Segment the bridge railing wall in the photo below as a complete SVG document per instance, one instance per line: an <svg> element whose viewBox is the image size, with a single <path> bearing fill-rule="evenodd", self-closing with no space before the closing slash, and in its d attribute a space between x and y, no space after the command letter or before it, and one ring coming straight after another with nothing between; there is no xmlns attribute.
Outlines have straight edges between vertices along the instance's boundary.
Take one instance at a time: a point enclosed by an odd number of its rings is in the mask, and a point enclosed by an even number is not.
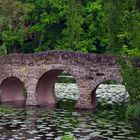
<svg viewBox="0 0 140 140"><path fill-rule="evenodd" d="M94 65L100 63L100 65L112 65L116 64L116 57L112 55L99 54L95 54L85 53L77 52L59 51L49 51L45 52L38 53L26 54L13 54L2 56L0 58L0 65L8 65L6 64L13 65L39 65L43 63L44 64L56 63L65 64L82 65L90 65L88 66Z"/></svg>

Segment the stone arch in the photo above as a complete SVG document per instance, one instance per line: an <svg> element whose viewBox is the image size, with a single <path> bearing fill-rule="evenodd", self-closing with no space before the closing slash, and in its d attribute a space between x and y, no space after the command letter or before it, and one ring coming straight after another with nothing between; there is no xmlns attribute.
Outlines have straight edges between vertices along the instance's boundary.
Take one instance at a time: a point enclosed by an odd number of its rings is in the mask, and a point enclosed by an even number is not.
<svg viewBox="0 0 140 140"><path fill-rule="evenodd" d="M119 84L121 82L119 80L113 79L106 79L108 80L103 80L99 81L95 84L93 90L92 88L92 92L93 94L95 90L96 92L96 90L99 86L99 85L107 83L110 83L110 81L115 82L113 83Z"/></svg>
<svg viewBox="0 0 140 140"><path fill-rule="evenodd" d="M20 80L21 79L14 76L7 76L1 81L0 88L0 101L3 102L9 102L18 101L24 103L25 103L26 99L26 94L25 96L26 92L25 94L26 89L24 83Z"/></svg>
<svg viewBox="0 0 140 140"><path fill-rule="evenodd" d="M70 65L55 64L50 64L37 70L38 71L37 74L38 79L42 77L43 75L44 74L49 71L58 70L62 71L66 71L68 73L73 77L75 78L73 79L75 79L77 84L79 85L80 83L78 74L80 73L77 73L77 68L77 67L73 68L72 66L72 69ZM80 66L80 68L78 67L80 69L82 68ZM76 72L75 70L76 68Z"/></svg>
<svg viewBox="0 0 140 140"><path fill-rule="evenodd" d="M68 69L67 70L65 69L59 68L55 69L53 68L51 69L50 69L43 73L41 77L40 75L40 77L37 84L36 88L37 104L38 105L44 105L55 106L56 104L55 88L55 84L57 79L57 77L61 72L65 71L69 73L74 79L75 80L79 90L79 84L80 84L77 78L73 72L74 71L72 71Z"/></svg>
<svg viewBox="0 0 140 140"><path fill-rule="evenodd" d="M97 103L96 104L97 101L96 96L96 92L98 88L101 84L106 84L110 83L110 81L115 83L113 83L111 84L113 84L116 83L114 84L120 84L122 82L121 79L122 81L121 77L117 78L118 77L115 77L111 78L105 78L98 81L94 86L93 90L91 91L91 95L92 105L96 107Z"/></svg>

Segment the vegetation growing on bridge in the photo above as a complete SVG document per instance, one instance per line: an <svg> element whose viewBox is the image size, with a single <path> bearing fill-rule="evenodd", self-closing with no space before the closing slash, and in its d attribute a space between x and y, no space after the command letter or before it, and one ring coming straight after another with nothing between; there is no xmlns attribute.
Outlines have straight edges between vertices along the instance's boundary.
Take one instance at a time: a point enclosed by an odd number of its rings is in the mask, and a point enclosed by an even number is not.
<svg viewBox="0 0 140 140"><path fill-rule="evenodd" d="M130 57L140 58L140 0L111 0L113 1L105 0L70 0L66 1L60 0L35 0L37 1L29 0L0 0L0 54L13 53L27 53L44 51L49 50L69 50L86 52L95 53L113 53L122 56L124 55ZM135 66L133 62L128 62L127 64L123 64L123 71L124 83L126 87L129 92L131 100L131 105L134 105L133 110L134 111L136 105L135 104L139 104L140 98L140 67L137 62ZM133 115L133 112L130 113ZM140 117L140 111L139 114Z"/></svg>

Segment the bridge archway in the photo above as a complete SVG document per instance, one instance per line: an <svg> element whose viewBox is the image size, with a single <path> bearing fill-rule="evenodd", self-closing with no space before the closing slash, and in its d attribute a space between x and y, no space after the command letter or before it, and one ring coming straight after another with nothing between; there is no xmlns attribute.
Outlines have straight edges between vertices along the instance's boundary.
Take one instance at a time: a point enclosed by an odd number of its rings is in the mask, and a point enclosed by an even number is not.
<svg viewBox="0 0 140 140"><path fill-rule="evenodd" d="M46 72L42 75L38 81L36 89L37 103L37 105L45 105L52 106L52 107L56 106L57 101L56 98L56 94L55 85L59 75L65 70L57 69L52 69L54 70L50 70ZM66 72L71 75L74 80L76 81L77 88L78 90L78 84L76 80L73 75L69 72Z"/></svg>
<svg viewBox="0 0 140 140"><path fill-rule="evenodd" d="M10 102L20 102L25 103L26 99L26 94L25 96L26 92L25 94L26 89L23 82L18 78L13 76L9 77L3 80L0 86L0 101L1 103Z"/></svg>
<svg viewBox="0 0 140 140"><path fill-rule="evenodd" d="M96 106L98 102L100 105L102 101L104 101L108 103L109 104L119 103L120 102L124 100L125 98L125 96L126 96L126 100L127 99L127 95L123 95L125 94L126 90L124 85L122 85L120 80L112 79L114 80L105 80L97 84L97 86L93 89L91 93L92 99L92 103L95 107ZM120 98L123 97L124 99Z"/></svg>

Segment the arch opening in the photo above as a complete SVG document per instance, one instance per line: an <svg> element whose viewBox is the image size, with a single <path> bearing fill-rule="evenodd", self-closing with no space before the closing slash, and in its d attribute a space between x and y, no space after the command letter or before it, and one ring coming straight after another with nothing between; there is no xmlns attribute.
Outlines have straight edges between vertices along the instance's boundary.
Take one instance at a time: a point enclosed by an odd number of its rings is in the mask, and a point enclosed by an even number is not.
<svg viewBox="0 0 140 140"><path fill-rule="evenodd" d="M104 81L97 85L95 89L93 90L91 94L92 96L92 104L99 106L110 105L119 104L117 105L127 102L129 100L129 96L124 85L120 84L120 82L113 80L107 80L105 81Z"/></svg>
<svg viewBox="0 0 140 140"><path fill-rule="evenodd" d="M38 82L36 89L37 100L37 104L42 106L43 105L52 106L50 107L55 107L60 105L60 102L68 99L72 100L76 102L76 101L79 97L79 92L78 87L75 80L74 79L70 74L64 71L59 69L54 69L56 70L51 70L42 75ZM65 105L66 107L66 104Z"/></svg>
<svg viewBox="0 0 140 140"><path fill-rule="evenodd" d="M10 78L6 78L2 83L0 86L0 99L1 103L14 103L14 104L18 103L25 104L27 93L26 89L23 82L19 79L15 77L8 77Z"/></svg>

